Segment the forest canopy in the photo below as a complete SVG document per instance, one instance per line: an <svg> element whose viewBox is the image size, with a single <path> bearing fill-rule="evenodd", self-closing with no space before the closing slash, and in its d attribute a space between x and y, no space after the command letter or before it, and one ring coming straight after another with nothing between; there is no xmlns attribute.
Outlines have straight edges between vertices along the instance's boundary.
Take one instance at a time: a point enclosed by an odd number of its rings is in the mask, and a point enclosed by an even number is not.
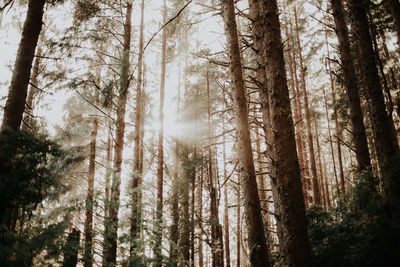
<svg viewBox="0 0 400 267"><path fill-rule="evenodd" d="M400 259L400 0L29 0L0 0L0 267L61 266L65 267L168 266L224 267L321 266L397 266Z"/></svg>

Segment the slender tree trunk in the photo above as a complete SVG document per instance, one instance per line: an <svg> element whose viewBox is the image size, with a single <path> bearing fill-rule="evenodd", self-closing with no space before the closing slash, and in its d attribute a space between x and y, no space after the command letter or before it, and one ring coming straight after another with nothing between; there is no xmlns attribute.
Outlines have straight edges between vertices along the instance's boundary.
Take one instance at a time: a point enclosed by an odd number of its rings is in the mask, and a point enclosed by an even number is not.
<svg viewBox="0 0 400 267"><path fill-rule="evenodd" d="M212 259L213 267L219 267L224 265L223 260L223 247L221 248L221 241L219 236L218 229L220 226L218 214L219 214L218 203L218 192L216 186L217 185L216 180L219 176L214 177L213 155L212 144L211 135L212 137L211 126L211 108L212 104L210 98L210 89L209 74L209 70L207 69L206 79L207 97L208 126L208 136L209 140L208 151L208 171L210 199L210 212L211 234L211 247Z"/></svg>
<svg viewBox="0 0 400 267"><path fill-rule="evenodd" d="M135 118L134 141L134 155L133 168L132 191L132 206L131 221L130 236L131 240L130 249L130 253L131 261L138 253L138 240L140 237L140 228L141 219L139 215L142 207L140 198L141 194L142 175L143 175L141 166L143 163L142 147L143 143L142 136L142 128L144 128L143 119L144 110L143 79L144 35L144 11L145 1L142 0L141 5L141 15L139 44L138 74L136 93L136 105Z"/></svg>
<svg viewBox="0 0 400 267"><path fill-rule="evenodd" d="M240 157L242 168L243 195L245 200L246 222L248 230L248 245L250 249L249 255L250 263L254 266L270 266L268 253L261 211L260 201L257 188L257 184L250 136L247 107L243 74L241 63L240 52L238 40L237 29L234 4L233 0L222 0L222 13L224 20L225 30L227 37L227 43L230 62L230 70L234 88L234 106L237 123L237 130L238 142L240 153Z"/></svg>
<svg viewBox="0 0 400 267"><path fill-rule="evenodd" d="M237 207L236 212L237 212L236 217L237 215L236 228L236 253L237 259L236 266L239 267L241 266L241 219L241 193L240 174L238 174L238 183L236 187L237 189L237 198L236 202Z"/></svg>
<svg viewBox="0 0 400 267"><path fill-rule="evenodd" d="M203 243L203 228L202 224L203 216L203 199L202 197L203 189L204 169L205 168L201 167L200 172L199 183L197 192L198 202L197 204L198 208L198 228L200 229L198 241L198 257L199 267L203 267L204 266Z"/></svg>
<svg viewBox="0 0 400 267"><path fill-rule="evenodd" d="M332 160L333 166L334 175L336 184L337 194L340 200L341 196L341 191L339 187L339 182L337 172L335 156L334 151L332 136L331 131L330 120L328 108L328 104L325 91L323 88L323 93L325 108L326 117L327 121L328 131L329 138L328 136L330 147Z"/></svg>
<svg viewBox="0 0 400 267"><path fill-rule="evenodd" d="M30 79L33 60L42 26L42 21L44 10L45 0L30 0L28 4L28 8L26 17L23 28L12 76L6 104L4 110L2 125L0 131L3 133L8 130L13 131L19 130L25 108L25 103L27 95L28 86Z"/></svg>
<svg viewBox="0 0 400 267"><path fill-rule="evenodd" d="M400 209L400 185L399 176L394 169L397 163L395 159L399 154L399 146L393 135L385 105L382 89L379 78L373 46L369 27L368 26L368 19L364 2L356 0L348 0L349 9L352 17L351 22L360 56L360 62L366 83L366 92L369 99L369 104L371 111L371 120L373 125L375 144L380 167L383 178L383 182L386 196L399 211Z"/></svg>
<svg viewBox="0 0 400 267"><path fill-rule="evenodd" d="M336 35L337 35L339 43L339 49L343 72L348 103L349 103L350 118L351 120L353 142L359 170L371 170L371 163L365 128L360 101L359 87L354 66L353 58L351 54L351 48L348 31L346 23L345 16L341 0L330 0L334 18Z"/></svg>
<svg viewBox="0 0 400 267"><path fill-rule="evenodd" d="M163 197L163 190L164 158L163 142L164 140L164 105L165 91L166 69L166 50L167 32L165 26L162 32L162 47L161 70L160 100L159 112L159 116L160 126L158 135L157 160L157 202L156 207L155 230L155 237L154 252L155 260L153 266L156 267L162 267L162 229ZM166 22L167 12L166 0L163 0L163 19L164 23Z"/></svg>
<svg viewBox="0 0 400 267"><path fill-rule="evenodd" d="M96 116L92 121L93 127L91 134L90 151L89 159L88 178L88 184L86 200L86 217L84 227L85 242L84 253L84 266L89 267L93 266L93 224L93 217L94 195L94 185L95 173L96 151L96 142L99 123Z"/></svg>
<svg viewBox="0 0 400 267"><path fill-rule="evenodd" d="M330 85L331 89L332 101L333 109L333 113L335 124L335 135L336 139L337 153L339 167L340 185L340 189L343 196L345 193L345 183L343 166L342 151L341 146L340 131L339 127L337 107L336 100L336 93L335 91L333 73L330 62L330 53L328 39L327 35L327 31L325 31L325 40L327 51L327 65L326 67L329 74Z"/></svg>
<svg viewBox="0 0 400 267"><path fill-rule="evenodd" d="M310 163L312 178L312 182L314 197L313 201L315 205L321 205L321 196L319 190L319 186L317 174L315 156L313 139L311 123L311 117L309 108L310 108L308 100L308 95L305 76L306 76L302 53L300 38L300 34L298 25L297 12L295 7L294 10L295 21L296 31L296 41L298 51L300 67L301 86L303 95L305 114L307 133L309 153L310 159Z"/></svg>
<svg viewBox="0 0 400 267"><path fill-rule="evenodd" d="M231 265L230 253L229 226L229 218L228 197L228 181L226 164L227 160L226 153L226 137L224 133L223 135L223 166L224 188L224 237L225 253L226 267L230 267ZM226 128L225 116L222 118L223 122L223 132L225 132ZM223 96L225 100L225 91L223 91ZM224 105L224 108L226 108L226 105Z"/></svg>
<svg viewBox="0 0 400 267"><path fill-rule="evenodd" d="M283 264L289 266L311 266L311 251L308 239L304 200L301 182L301 176L299 163L297 155L293 122L291 114L290 102L285 67L283 48L281 37L280 24L278 14L278 8L276 0L265 0L259 2L263 14L261 18L264 24L265 30L264 42L265 58L269 95L271 127L272 130L269 150L271 159L270 173L274 197L275 211L277 214L278 234L281 254L283 258Z"/></svg>
<svg viewBox="0 0 400 267"><path fill-rule="evenodd" d="M301 95L299 88L298 76L296 71L297 67L295 53L295 46L293 42L293 35L294 37L292 26L289 20L290 31L290 35L286 24L285 27L288 38L288 44L290 48L288 52L288 56L289 70L291 84L292 94L294 98L294 109L295 107L294 116L296 138L296 145L298 152L300 166L301 170L303 190L305 203L306 208L309 208L310 200L308 195L309 193L308 191L311 183L309 177L310 177L309 170L309 164L306 151L306 145L305 145L303 132L304 128L304 121L302 117L301 110L302 110ZM296 130L297 125L297 132Z"/></svg>
<svg viewBox="0 0 400 267"><path fill-rule="evenodd" d="M126 106L129 84L129 68L130 64L129 60L130 56L131 32L132 3L128 1L127 5L124 26L123 56L121 62L121 73L119 89L119 95L117 111L117 117L115 138L114 159L111 193L109 207L109 218L105 218L108 222L106 230L107 231L106 240L106 267L114 267L117 263L117 243L118 221L118 215L120 203L120 193L121 173L125 128L125 120Z"/></svg>
<svg viewBox="0 0 400 267"><path fill-rule="evenodd" d="M112 143L112 134L111 127L109 127L107 136L106 155L106 170L105 181L104 204L104 223L103 244L103 248L102 267L106 267L107 265L106 257L107 249L107 239L108 229L107 231L109 212L108 214L109 209L110 195L110 179L112 172L113 172L111 167L112 159L112 152L113 148Z"/></svg>

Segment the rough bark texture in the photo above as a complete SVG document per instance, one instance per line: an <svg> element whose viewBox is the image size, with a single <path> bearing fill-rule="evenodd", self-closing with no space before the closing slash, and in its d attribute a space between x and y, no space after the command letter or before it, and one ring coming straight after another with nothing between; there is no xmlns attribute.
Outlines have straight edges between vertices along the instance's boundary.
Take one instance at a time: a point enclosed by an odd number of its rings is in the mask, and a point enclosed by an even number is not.
<svg viewBox="0 0 400 267"><path fill-rule="evenodd" d="M123 56L121 62L121 73L119 89L119 95L117 111L117 117L115 139L113 174L109 207L109 217L105 219L108 221L106 231L106 256L105 254L106 262L106 267L116 267L117 249L118 216L120 202L120 195L121 171L124 142L126 105L129 85L129 68L130 64L129 59L130 55L131 33L131 28L132 2L127 4L124 26Z"/></svg>
<svg viewBox="0 0 400 267"><path fill-rule="evenodd" d="M238 39L234 4L233 0L222 0L222 13L224 21L230 65L231 78L233 82L234 107L237 124L237 133L241 164L242 169L241 171L243 187L243 193L246 216L246 221L248 233L249 258L251 266L270 266L264 230L259 197L257 187L256 177L250 137L247 106L246 100L244 83Z"/></svg>
<svg viewBox="0 0 400 267"><path fill-rule="evenodd" d="M352 56L348 30L347 28L345 16L341 0L330 0L335 24L335 30L339 43L339 49L344 78L347 98L349 105L350 116L351 122L354 147L359 170L371 170L371 163L366 134L360 102L359 88L358 84Z"/></svg>
<svg viewBox="0 0 400 267"><path fill-rule="evenodd" d="M369 99L369 106L371 110L371 121L373 126L374 138L379 164L381 170L386 197L400 210L400 187L399 174L394 171L396 164L394 157L399 155L399 146L393 135L385 105L382 89L379 78L373 47L365 5L364 1L354 0L348 0L349 9L351 14L351 25L355 36L356 42L360 55L360 61L366 84L366 92Z"/></svg>
<svg viewBox="0 0 400 267"><path fill-rule="evenodd" d="M96 142L99 122L97 116L92 120L93 128L91 134L90 150L89 155L89 163L87 181L88 179L88 184L86 200L86 209L84 229L85 240L84 251L84 266L89 267L93 266L93 255L92 251L93 245L93 215L94 193L94 183L95 173L96 151Z"/></svg>
<svg viewBox="0 0 400 267"><path fill-rule="evenodd" d="M259 2L263 14L262 18L265 28L264 46L265 54L265 60L269 93L271 132L271 138L270 155L271 159L270 174L272 182L272 188L274 196L275 210L277 214L278 235L283 265L288 266L312 266L310 245L308 240L306 218L299 163L297 155L293 122L291 114L290 103L281 36L280 24L278 14L278 9L276 0L265 0Z"/></svg>
<svg viewBox="0 0 400 267"><path fill-rule="evenodd" d="M45 0L30 0L28 6L27 14L24 24L15 62L6 104L4 110L3 120L1 128L1 132L8 130L14 131L19 130L22 121L23 113L25 109L25 103L27 95L28 86L30 79L31 70L35 52L42 26L42 21L44 10Z"/></svg>

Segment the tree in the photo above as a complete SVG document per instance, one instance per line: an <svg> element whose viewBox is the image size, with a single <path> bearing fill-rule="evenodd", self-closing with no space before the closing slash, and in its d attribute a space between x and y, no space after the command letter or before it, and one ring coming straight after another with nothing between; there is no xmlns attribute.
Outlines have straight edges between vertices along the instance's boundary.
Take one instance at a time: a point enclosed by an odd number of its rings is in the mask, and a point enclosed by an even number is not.
<svg viewBox="0 0 400 267"><path fill-rule="evenodd" d="M348 29L347 30L346 20L341 0L332 0L330 1L335 24L335 30L339 43L339 49L343 72L348 103L349 103L350 116L352 127L352 133L355 152L359 170L371 170L370 154L369 156L368 146L360 101L359 87L352 57Z"/></svg>
<svg viewBox="0 0 400 267"><path fill-rule="evenodd" d="M349 0L348 3L351 16L351 24L360 56L359 60L366 86L365 90L368 98L368 104L371 111L370 116L371 116L372 128L374 132L374 141L376 148L379 166L381 170L385 193L387 197L398 210L400 207L400 185L399 176L394 170L398 156L400 152L398 143L393 135L385 105L382 89L378 73L374 51L370 31L369 24L364 1Z"/></svg>
<svg viewBox="0 0 400 267"><path fill-rule="evenodd" d="M19 130L25 108L25 104L33 60L42 26L42 21L44 10L45 0L30 0L28 4L28 9L26 18L24 24L16 59L6 104L4 111L3 120L1 130L3 133L8 130L14 131Z"/></svg>
<svg viewBox="0 0 400 267"><path fill-rule="evenodd" d="M242 171L243 195L245 200L246 222L248 230L248 245L250 249L249 259L252 266L269 266L270 264L266 243L266 239L264 230L259 196L258 193L254 162L252 152L245 92L239 45L238 40L237 29L234 4L233 0L222 0L222 12L227 40L229 59L230 73L233 84L234 104L235 115L237 123L238 146L239 146Z"/></svg>
<svg viewBox="0 0 400 267"><path fill-rule="evenodd" d="M271 128L271 136L269 152L271 160L270 171L276 217L278 224L278 234L281 257L283 257L283 264L290 266L311 266L311 251L307 235L304 200L303 196L299 163L296 151L296 146L293 123L291 115L290 102L285 67L277 3L276 0L270 0L266 1L260 1L261 18L264 25L264 42L265 62L267 77L267 85L269 92L270 122Z"/></svg>
<svg viewBox="0 0 400 267"><path fill-rule="evenodd" d="M110 193L110 199L107 222L106 229L106 240L105 263L107 267L112 266L116 266L117 256L117 242L118 220L118 214L120 203L120 191L122 160L122 154L124 145L125 123L126 104L127 100L129 85L129 70L130 65L129 61L130 57L131 33L131 28L132 2L127 2L124 26L123 45L123 52L121 62L118 105L117 110L117 114L115 138L114 159L111 190Z"/></svg>

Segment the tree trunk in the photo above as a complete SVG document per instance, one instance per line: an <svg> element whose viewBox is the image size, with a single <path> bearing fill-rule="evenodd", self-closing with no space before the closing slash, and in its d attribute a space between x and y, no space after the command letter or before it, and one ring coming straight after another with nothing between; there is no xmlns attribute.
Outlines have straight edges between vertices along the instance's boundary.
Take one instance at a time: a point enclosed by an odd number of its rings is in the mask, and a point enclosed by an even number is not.
<svg viewBox="0 0 400 267"><path fill-rule="evenodd" d="M393 135L385 105L382 89L379 78L372 42L365 5L363 1L353 0L348 0L349 9L352 16L351 22L360 56L360 63L365 77L366 85L366 92L369 99L369 104L371 111L371 121L373 125L375 144L380 167L383 178L383 182L386 196L399 211L400 209L400 183L398 174L394 170L397 163L395 159L399 154L399 146Z"/></svg>
<svg viewBox="0 0 400 267"><path fill-rule="evenodd" d="M365 128L360 101L359 86L357 82L357 78L351 53L351 48L348 31L346 23L345 16L341 0L330 0L334 18L336 35L337 35L339 43L339 49L343 72L348 103L349 103L349 107L352 130L353 143L359 170L371 170L371 163Z"/></svg>
<svg viewBox="0 0 400 267"><path fill-rule="evenodd" d="M130 64L129 60L130 56L131 32L131 27L132 4L130 1L127 5L124 26L123 56L121 62L121 71L117 112L117 117L115 138L114 161L110 201L109 206L109 215L107 227L106 244L106 267L116 267L117 249L118 215L120 203L120 193L121 173L125 128L125 120L126 106L129 84L129 69Z"/></svg>
<svg viewBox="0 0 400 267"><path fill-rule="evenodd" d="M26 17L23 28L12 76L6 104L5 105L3 119L1 129L0 131L3 133L8 130L13 131L19 130L25 108L25 103L27 95L28 85L30 80L32 64L33 62L34 56L42 26L42 21L44 10L45 0L30 0L28 4L28 8Z"/></svg>
<svg viewBox="0 0 400 267"><path fill-rule="evenodd" d="M302 117L302 112L301 94L299 88L299 83L297 73L297 67L296 58L295 54L296 50L293 39L294 35L292 25L289 20L290 31L289 35L289 29L287 29L287 25L284 26L287 32L288 44L290 48L288 52L288 56L289 70L291 85L292 94L294 98L294 117L296 140L296 145L298 152L300 166L304 197L305 206L308 208L310 203L309 194L309 185L311 184L309 170L309 164L306 151L306 146L304 140L304 121Z"/></svg>
<svg viewBox="0 0 400 267"><path fill-rule="evenodd" d="M207 97L208 126L208 138L209 142L208 149L208 171L210 199L210 213L211 235L211 247L212 259L213 267L219 267L224 266L223 257L223 246L221 250L222 241L220 238L218 230L220 226L219 219L218 195L216 178L217 180L219 176L214 177L213 155L214 151L212 149L212 142L211 135L212 137L211 126L211 108L212 104L210 98L210 89L209 74L209 70L207 69L206 79Z"/></svg>
<svg viewBox="0 0 400 267"><path fill-rule="evenodd" d="M112 134L111 127L109 127L107 136L106 155L106 169L105 180L104 203L104 223L103 244L103 248L102 267L106 267L107 265L106 257L107 249L107 238L108 230L107 232L108 223L110 195L110 179L112 172L111 163L112 165L112 152L113 148L112 143Z"/></svg>
<svg viewBox="0 0 400 267"><path fill-rule="evenodd" d="M88 184L86 200L86 215L84 227L85 242L84 251L84 267L89 267L93 266L93 255L92 251L93 247L93 221L94 191L95 166L96 158L96 142L99 122L97 116L92 120L93 128L91 133L90 152L89 157L88 180Z"/></svg>
<svg viewBox="0 0 400 267"><path fill-rule="evenodd" d="M303 95L306 123L308 143L309 153L310 159L310 163L312 178L312 183L314 196L313 201L315 205L321 205L321 197L319 189L319 184L317 174L315 156L313 139L311 123L311 117L309 108L308 95L305 76L306 76L306 71L303 60L301 44L300 39L300 31L298 25L297 12L295 7L294 10L295 21L296 31L296 41L299 58L300 68L301 86Z"/></svg>
<svg viewBox="0 0 400 267"><path fill-rule="evenodd" d="M311 266L311 251L308 239L304 200L301 182L300 168L297 154L293 122L291 114L290 102L285 67L283 48L281 37L280 24L278 14L278 8L276 0L266 0L258 2L263 13L261 18L265 28L264 44L265 58L269 95L271 127L271 136L269 152L271 159L270 173L274 197L275 211L277 214L278 236L280 245L281 256L283 257L283 264L289 266Z"/></svg>
<svg viewBox="0 0 400 267"><path fill-rule="evenodd" d="M253 157L251 143L249 127L247 106L245 92L245 88L242 69L235 16L234 0L222 0L222 13L224 20L225 30L227 37L228 55L229 53L231 78L233 82L234 103L235 115L237 122L237 130L238 142L242 171L241 175L243 186L243 196L245 201L246 221L248 232L248 245L250 249L249 255L250 263L254 266L270 266L261 211L260 201L257 188L257 184Z"/></svg>
<svg viewBox="0 0 400 267"><path fill-rule="evenodd" d="M143 149L142 130L144 127L144 122L143 118L144 110L143 82L143 78L144 34L144 7L145 5L144 0L141 1L141 15L139 44L138 67L138 76L136 94L136 102L134 138L134 153L132 185L132 211L131 215L130 242L130 256L132 261L134 258L139 257L138 253L139 243L141 224L140 212L141 208L141 202L140 195L141 197L142 171L143 157L141 153Z"/></svg>
<svg viewBox="0 0 400 267"><path fill-rule="evenodd" d="M164 157L163 145L164 137L164 105L165 91L166 69L166 50L167 32L165 26L162 32L162 47L161 70L160 99L159 114L159 118L160 126L158 135L157 160L157 197L155 225L155 237L154 252L155 260L153 266L156 267L161 267L162 263L162 224L163 202L163 189ZM163 0L163 19L164 23L166 22L167 12L166 0Z"/></svg>
<svg viewBox="0 0 400 267"><path fill-rule="evenodd" d="M328 132L329 138L328 136L330 147L332 160L333 166L334 175L336 184L337 194L338 197L341 198L341 191L339 187L339 184L337 172L336 163L334 151L332 136L331 132L330 119L328 109L328 104L325 91L323 88L323 94L325 107L325 111L327 122Z"/></svg>

